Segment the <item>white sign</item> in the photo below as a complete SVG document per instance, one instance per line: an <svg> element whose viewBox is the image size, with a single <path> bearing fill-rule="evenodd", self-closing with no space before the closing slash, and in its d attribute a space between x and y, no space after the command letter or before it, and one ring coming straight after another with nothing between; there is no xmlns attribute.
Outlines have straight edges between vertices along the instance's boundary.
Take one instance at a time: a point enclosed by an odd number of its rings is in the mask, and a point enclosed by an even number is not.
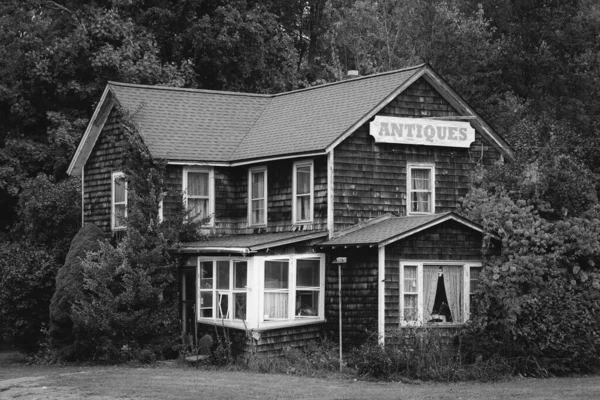
<svg viewBox="0 0 600 400"><path fill-rule="evenodd" d="M409 144L435 146L458 147L468 148L475 139L475 131L471 126L469 122L436 120L421 118L406 118L382 116L376 116L374 120L370 124L370 135L373 136L376 142Z"/></svg>

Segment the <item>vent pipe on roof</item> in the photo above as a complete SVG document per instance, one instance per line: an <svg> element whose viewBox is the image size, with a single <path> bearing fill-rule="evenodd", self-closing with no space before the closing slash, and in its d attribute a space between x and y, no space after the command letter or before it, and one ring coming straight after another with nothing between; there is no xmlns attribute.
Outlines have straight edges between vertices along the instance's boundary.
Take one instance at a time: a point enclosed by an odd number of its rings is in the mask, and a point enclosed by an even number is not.
<svg viewBox="0 0 600 400"><path fill-rule="evenodd" d="M342 78L342 80L346 80L356 78L360 76L358 70L348 70L347 74Z"/></svg>

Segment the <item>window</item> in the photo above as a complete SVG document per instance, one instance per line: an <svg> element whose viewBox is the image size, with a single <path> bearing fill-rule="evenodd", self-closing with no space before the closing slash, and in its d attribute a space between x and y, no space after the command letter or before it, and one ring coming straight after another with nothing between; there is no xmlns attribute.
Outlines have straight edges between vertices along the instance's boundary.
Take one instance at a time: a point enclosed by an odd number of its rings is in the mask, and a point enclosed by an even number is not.
<svg viewBox="0 0 600 400"><path fill-rule="evenodd" d="M262 317L263 321L290 321L323 319L324 261L322 257L298 256L291 257L278 257L265 259L264 268L263 313Z"/></svg>
<svg viewBox="0 0 600 400"><path fill-rule="evenodd" d="M124 173L120 172L112 172L112 199L111 222L111 227L113 230L126 229L127 205L127 185Z"/></svg>
<svg viewBox="0 0 600 400"><path fill-rule="evenodd" d="M468 319L470 310L470 292L476 281L481 268L480 264L443 263L402 262L400 268L400 279L401 285L400 304L401 324L446 323L463 323Z"/></svg>
<svg viewBox="0 0 600 400"><path fill-rule="evenodd" d="M214 182L212 169L184 168L183 181L184 201L189 218L195 221L199 221L210 218L205 225L212 226L214 222L214 218L212 218L214 214Z"/></svg>
<svg viewBox="0 0 600 400"><path fill-rule="evenodd" d="M314 323L324 320L325 256L321 254L258 256L241 258L229 257L198 257L197 266L197 322L221 325L243 329L265 329Z"/></svg>
<svg viewBox="0 0 600 400"><path fill-rule="evenodd" d="M249 170L248 185L249 194L248 197L248 220L250 226L263 226L267 224L267 171L266 167L262 167L258 168L253 168Z"/></svg>
<svg viewBox="0 0 600 400"><path fill-rule="evenodd" d="M241 320L246 319L247 295L248 265L246 261L238 260L221 260L203 261L199 261L199 280L198 284L199 290L198 319L205 319L230 320Z"/></svg>
<svg viewBox="0 0 600 400"><path fill-rule="evenodd" d="M311 223L313 219L313 179L314 169L312 160L295 163L293 169L293 196L292 207L293 223L295 224L306 223Z"/></svg>
<svg viewBox="0 0 600 400"><path fill-rule="evenodd" d="M435 173L433 165L408 165L407 170L407 215L424 214L433 214L435 201L434 184Z"/></svg>

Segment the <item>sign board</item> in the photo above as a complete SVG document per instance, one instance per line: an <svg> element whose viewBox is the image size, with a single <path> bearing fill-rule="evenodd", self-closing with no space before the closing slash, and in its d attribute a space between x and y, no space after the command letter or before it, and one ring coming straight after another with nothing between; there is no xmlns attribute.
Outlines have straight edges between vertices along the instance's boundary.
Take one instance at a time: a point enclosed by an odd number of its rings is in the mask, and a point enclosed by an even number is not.
<svg viewBox="0 0 600 400"><path fill-rule="evenodd" d="M408 118L381 116L376 116L374 120L370 124L370 135L374 137L376 143L392 143L437 146L454 147L461 147L468 148L475 139L475 131L471 126L469 122L459 121L449 121L420 118Z"/></svg>

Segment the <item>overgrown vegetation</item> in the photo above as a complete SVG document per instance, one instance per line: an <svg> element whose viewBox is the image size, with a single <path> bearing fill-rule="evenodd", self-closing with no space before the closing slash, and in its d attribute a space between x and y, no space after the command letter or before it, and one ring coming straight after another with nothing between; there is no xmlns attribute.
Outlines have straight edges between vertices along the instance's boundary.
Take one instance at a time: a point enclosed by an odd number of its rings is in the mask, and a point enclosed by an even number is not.
<svg viewBox="0 0 600 400"><path fill-rule="evenodd" d="M148 362L156 358L175 355L179 342L180 329L177 309L176 262L169 253L168 249L181 239L180 235L185 232L187 239L200 239L198 228L202 222L186 222L184 212L170 216L168 223L161 223L158 219L159 204L163 194L164 162L153 158L128 114L122 111L120 119L124 138L125 155L122 168L126 175L128 187L127 232L116 247L104 241L97 252L89 252L83 262L83 290L72 306L72 316L77 358L110 361L126 361L132 359Z"/></svg>
<svg viewBox="0 0 600 400"><path fill-rule="evenodd" d="M481 171L475 186L463 203L463 212L470 218L481 223L488 234L499 235L502 245L502 254L489 258L482 273L474 311L463 333L466 354L471 361L480 358L487 360L500 357L511 363L517 372L538 375L593 371L600 366L600 274L600 210L596 204L594 182L581 168L563 168L566 164L561 160L562 167L538 169L536 164L516 166L498 166L490 172ZM565 185L556 184L555 179L566 181ZM497 179L499 173L511 179ZM496 174L496 179L490 179L491 174Z"/></svg>

